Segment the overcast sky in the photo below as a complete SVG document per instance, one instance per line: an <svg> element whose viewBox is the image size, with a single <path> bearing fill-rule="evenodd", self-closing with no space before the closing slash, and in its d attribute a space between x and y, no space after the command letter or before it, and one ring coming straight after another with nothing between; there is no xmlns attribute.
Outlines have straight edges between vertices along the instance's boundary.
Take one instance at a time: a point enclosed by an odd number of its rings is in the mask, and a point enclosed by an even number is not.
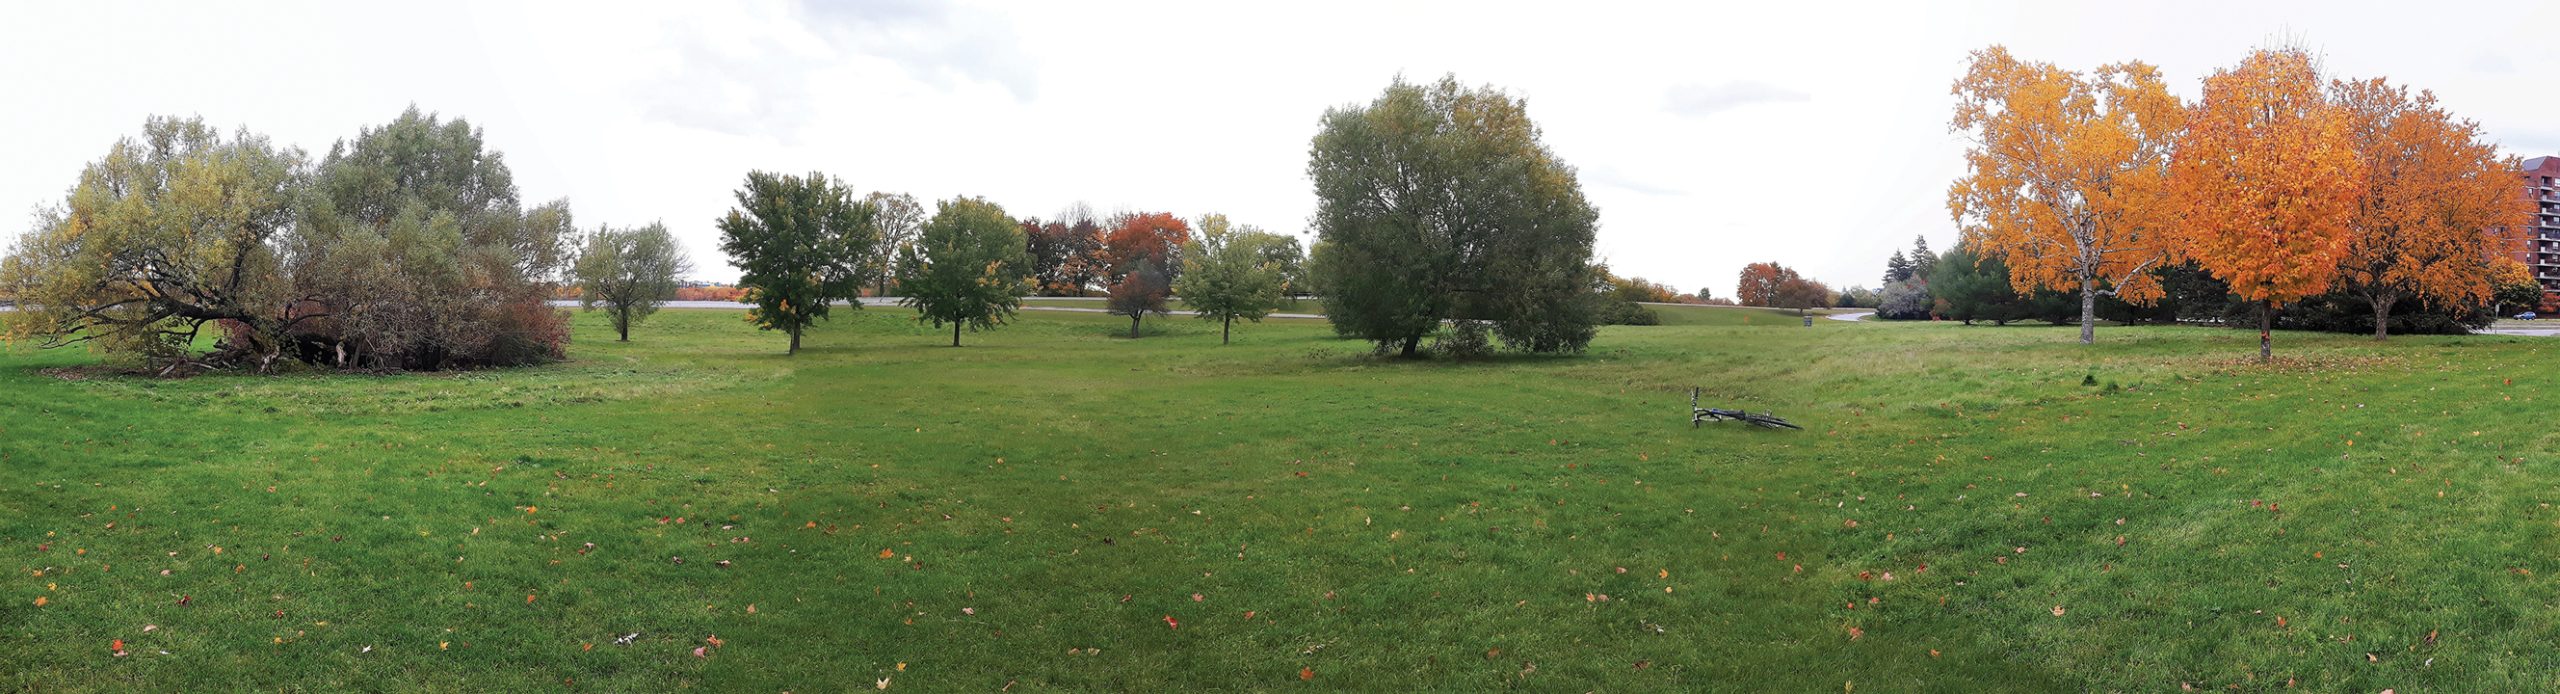
<svg viewBox="0 0 2560 694"><path fill-rule="evenodd" d="M1963 144L1944 129L1967 51L1993 44L2074 69L2135 58L2161 66L2175 91L2192 98L2200 77L2266 43L2293 40L2323 53L2332 72L2426 87L2519 156L2560 153L2560 43L2547 40L2560 15L2547 3L1802 3L1392 2L943 3L875 2L352 3L58 2L0 4L0 238L23 230L37 207L58 203L80 169L155 114L197 115L225 128L243 126L314 153L411 105L477 124L510 165L527 202L567 197L582 227L664 222L687 242L702 279L733 280L712 228L747 170L827 171L864 190L907 191L922 199L984 195L1017 216L1049 216L1076 200L1098 208L1223 214L1276 231L1305 234L1314 202L1304 171L1308 143L1325 108L1371 100L1397 75L1495 85L1518 95L1602 214L1597 253L1618 272L1729 296L1742 264L1773 259L1837 286L1876 284L1885 257L1920 235L1942 250L1955 238L1943 201Z"/></svg>

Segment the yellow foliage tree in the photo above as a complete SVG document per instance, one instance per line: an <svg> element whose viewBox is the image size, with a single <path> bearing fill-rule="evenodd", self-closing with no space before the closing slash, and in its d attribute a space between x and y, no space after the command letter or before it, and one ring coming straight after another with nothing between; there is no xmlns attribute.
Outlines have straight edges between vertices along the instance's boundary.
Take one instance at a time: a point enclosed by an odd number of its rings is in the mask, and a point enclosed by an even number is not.
<svg viewBox="0 0 2560 694"><path fill-rule="evenodd" d="M2357 193L2364 188L2364 171L2348 133L2345 112L2325 93L2317 60L2302 48L2258 49L2238 65L2205 78L2202 99L2190 111L2172 170L2177 194L2187 202L2187 254L2206 271L2228 283L2234 294L2260 305L2260 361L2271 358L2271 309L2328 291L2350 246L2349 226L2357 211Z"/></svg>
<svg viewBox="0 0 2560 694"><path fill-rule="evenodd" d="M2493 271L2513 240L2492 237L2488 229L2520 229L2530 224L2534 206L2517 192L2513 158L2499 156L2495 146L2482 140L2476 123L2456 119L2438 106L2433 93L2388 85L2383 79L2333 82L2330 92L2345 114L2347 131L2366 173L2349 228L2349 241L2337 275L2345 291L2370 301L2375 314L2375 340L2387 339L2390 310L2403 299L2467 306L2486 302L2493 290Z"/></svg>
<svg viewBox="0 0 2560 694"><path fill-rule="evenodd" d="M2041 62L2019 61L2000 46L1973 52L1968 72L1952 87L1958 103L1949 129L1969 137L1968 174L1951 185L1947 205L1966 235L1986 254L2005 258L2012 286L2021 294L2043 289L2078 292L2082 301L2080 343L2094 342L2096 296L2109 293L2131 303L2147 304L2163 294L2148 270L2172 260L2179 248L2170 229L2175 210L2168 183L2171 149L2183 125L2185 106L2166 90L2157 68L2138 62L2110 64L2084 75Z"/></svg>

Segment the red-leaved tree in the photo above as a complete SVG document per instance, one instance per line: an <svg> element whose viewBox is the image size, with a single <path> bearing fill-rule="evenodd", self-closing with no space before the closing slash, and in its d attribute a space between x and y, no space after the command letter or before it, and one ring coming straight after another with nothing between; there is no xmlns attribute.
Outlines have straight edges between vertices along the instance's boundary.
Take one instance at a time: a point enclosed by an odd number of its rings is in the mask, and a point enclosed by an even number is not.
<svg viewBox="0 0 2560 694"><path fill-rule="evenodd" d="M1141 319L1147 313L1166 314L1165 301L1181 262L1179 249L1191 239L1188 222L1169 213L1127 213L1115 216L1110 232L1102 238L1102 255L1107 260L1110 280L1108 312L1132 318L1131 338L1138 337Z"/></svg>

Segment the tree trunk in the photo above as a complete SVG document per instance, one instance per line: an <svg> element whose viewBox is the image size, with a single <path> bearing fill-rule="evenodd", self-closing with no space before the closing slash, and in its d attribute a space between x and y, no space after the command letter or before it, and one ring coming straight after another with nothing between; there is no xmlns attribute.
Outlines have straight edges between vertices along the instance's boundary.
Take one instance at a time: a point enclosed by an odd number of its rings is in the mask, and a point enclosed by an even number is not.
<svg viewBox="0 0 2560 694"><path fill-rule="evenodd" d="M2260 359L2261 363L2271 362L2271 318L2272 310L2270 301L2261 300L2259 313L2261 330Z"/></svg>
<svg viewBox="0 0 2560 694"><path fill-rule="evenodd" d="M620 342L628 342L630 322L629 308L625 307L618 310L616 316L616 325Z"/></svg>
<svg viewBox="0 0 2560 694"><path fill-rule="evenodd" d="M2373 306L2376 323L2373 339L2380 342L2388 339L2387 322L2391 310L2397 299L2397 294L2390 292L2378 292L2370 299Z"/></svg>
<svg viewBox="0 0 2560 694"><path fill-rule="evenodd" d="M953 334L952 347L961 347L961 334L962 324L958 321L953 321Z"/></svg>
<svg viewBox="0 0 2560 694"><path fill-rule="evenodd" d="M1140 325L1142 313L1134 313L1131 315L1132 321L1129 337L1132 339L1136 339L1140 337Z"/></svg>
<svg viewBox="0 0 2560 694"><path fill-rule="evenodd" d="M1401 348L1401 356L1407 358L1416 357L1420 336L1410 336L1405 338Z"/></svg>
<svg viewBox="0 0 2560 694"><path fill-rule="evenodd" d="M2085 276L2081 277L2081 295L2080 344L2093 344L2095 321L2094 311L2096 294L2094 277Z"/></svg>
<svg viewBox="0 0 2560 694"><path fill-rule="evenodd" d="M801 329L797 327L789 329L790 340L787 355L795 355L800 348L801 344Z"/></svg>
<svg viewBox="0 0 2560 694"><path fill-rule="evenodd" d="M1231 337L1232 317L1227 317L1222 320L1222 345L1231 344Z"/></svg>

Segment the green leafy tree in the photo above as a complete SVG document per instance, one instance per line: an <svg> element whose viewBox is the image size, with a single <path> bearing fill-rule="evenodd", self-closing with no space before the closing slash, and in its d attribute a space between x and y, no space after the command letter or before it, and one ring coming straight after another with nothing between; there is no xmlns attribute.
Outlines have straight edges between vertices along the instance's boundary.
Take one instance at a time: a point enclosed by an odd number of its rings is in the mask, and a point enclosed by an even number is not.
<svg viewBox="0 0 2560 694"><path fill-rule="evenodd" d="M525 208L501 152L486 148L483 133L464 119L446 119L410 108L390 122L334 144L316 172L311 195L303 204L291 255L300 266L294 274L301 293L324 298L328 316L297 325L292 332L308 358L346 365L424 369L520 364L563 358L569 335L568 312L548 306L566 272L574 226L565 199Z"/></svg>
<svg viewBox="0 0 2560 694"><path fill-rule="evenodd" d="M588 240L573 267L583 309L593 310L602 305L607 312L620 341L628 342L631 327L654 313L675 291L680 276L693 270L689 259L663 224L655 223L642 227L619 229L599 228Z"/></svg>
<svg viewBox="0 0 2560 694"><path fill-rule="evenodd" d="M1591 300L1600 323L1608 325L1660 325L1659 314L1639 302L1667 302L1673 294L1668 287L1637 278L1623 278L1615 275L1604 266L1595 267L1595 283Z"/></svg>
<svg viewBox="0 0 2560 694"><path fill-rule="evenodd" d="M716 223L723 235L722 249L742 271L740 285L748 290L749 320L765 330L782 330L790 336L788 354L797 354L806 327L827 318L832 301L857 299L880 238L877 206L857 199L844 183L816 171L802 177L758 171L749 173L744 186L734 193L738 205Z"/></svg>
<svg viewBox="0 0 2560 694"><path fill-rule="evenodd" d="M1979 319L2001 325L2029 316L2028 298L2018 294L2011 284L2009 268L2000 256L1981 256L1974 243L1960 243L1937 261L1926 279L1937 313L1948 319L1961 321L1968 325Z"/></svg>
<svg viewBox="0 0 2560 694"><path fill-rule="evenodd" d="M1033 291L1033 262L1027 251L1027 239L1018 224L1000 207L981 198L964 197L938 203L937 213L923 225L918 241L907 248L898 265L904 305L917 309L919 322L952 326L952 346L960 347L962 327L974 330L992 329L1008 320L1018 309L1021 297Z"/></svg>
<svg viewBox="0 0 2560 694"><path fill-rule="evenodd" d="M2529 310L2539 302L2544 292L2529 268L2515 260L2502 258L2491 263L2491 300L2494 312L2503 315L2523 310Z"/></svg>
<svg viewBox="0 0 2560 694"><path fill-rule="evenodd" d="M267 139L243 130L227 139L200 120L153 117L146 122L142 138L118 140L103 159L87 165L62 206L41 212L36 228L18 239L0 267L0 292L13 296L20 310L6 316L11 337L41 339L47 347L91 342L109 354L164 364L187 358L188 347L207 323L233 321L246 354L269 359L280 352L286 326L317 311L300 311L282 251L293 226L294 203L306 181L303 153L272 146Z"/></svg>
<svg viewBox="0 0 2560 694"><path fill-rule="evenodd" d="M1263 266L1269 269L1275 276L1280 286L1280 292L1283 297L1300 297L1309 295L1306 278L1307 251L1297 237L1266 232L1257 245Z"/></svg>
<svg viewBox="0 0 2560 694"><path fill-rule="evenodd" d="M905 193L871 192L863 200L877 208L877 225L880 231L879 241L867 271L877 278L875 296L887 296L892 290L891 285L896 274L895 261L903 255L904 248L914 242L926 216L923 208L913 196Z"/></svg>
<svg viewBox="0 0 2560 694"><path fill-rule="evenodd" d="M1421 340L1450 319L1491 320L1498 336L1511 347L1537 352L1579 352L1595 334L1591 249L1598 215L1580 191L1575 173L1545 146L1522 101L1489 87L1468 88L1446 77L1428 86L1397 80L1369 105L1330 108L1312 142L1309 169L1318 202L1314 218L1327 314L1337 331L1413 357Z"/></svg>
<svg viewBox="0 0 2560 694"><path fill-rule="evenodd" d="M1278 306L1283 297L1284 275L1283 259L1295 258L1296 240L1263 231L1251 225L1233 226L1223 214L1208 214L1198 219L1196 236L1185 247L1181 254L1184 270L1173 287L1200 319L1220 322L1222 345L1230 341L1233 321L1240 319L1258 322ZM1285 245L1284 253L1271 251Z"/></svg>
<svg viewBox="0 0 2560 694"><path fill-rule="evenodd" d="M1887 262L1887 269L1883 279L1884 283L1888 285L1897 282L1908 281L1915 273L1914 267L1901 250L1897 249Z"/></svg>

